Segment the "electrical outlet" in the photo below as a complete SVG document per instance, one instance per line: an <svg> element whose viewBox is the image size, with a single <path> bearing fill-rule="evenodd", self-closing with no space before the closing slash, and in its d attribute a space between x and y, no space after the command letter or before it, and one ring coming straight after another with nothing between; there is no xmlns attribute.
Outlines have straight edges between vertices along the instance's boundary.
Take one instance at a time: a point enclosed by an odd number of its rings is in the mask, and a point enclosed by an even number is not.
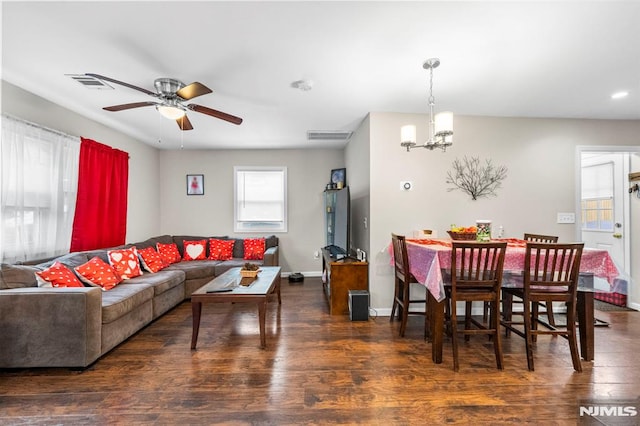
<svg viewBox="0 0 640 426"><path fill-rule="evenodd" d="M320 254L319 251L316 250L314 253L314 259L318 259L320 258Z"/></svg>
<svg viewBox="0 0 640 426"><path fill-rule="evenodd" d="M557 223L560 224L574 224L575 222L575 213L571 213L566 212L562 213L557 213Z"/></svg>

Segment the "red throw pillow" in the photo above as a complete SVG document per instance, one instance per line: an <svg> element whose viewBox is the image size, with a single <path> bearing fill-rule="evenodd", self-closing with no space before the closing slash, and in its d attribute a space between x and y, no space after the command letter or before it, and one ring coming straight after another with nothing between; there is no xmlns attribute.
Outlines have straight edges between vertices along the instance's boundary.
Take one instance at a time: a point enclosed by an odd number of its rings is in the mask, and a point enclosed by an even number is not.
<svg viewBox="0 0 640 426"><path fill-rule="evenodd" d="M119 274L122 279L130 279L142 275L142 273L139 262L136 247L130 247L130 248L118 250L110 250L107 252L109 263L115 270Z"/></svg>
<svg viewBox="0 0 640 426"><path fill-rule="evenodd" d="M202 260L206 259L206 240L190 241L184 240L184 253L183 260L187 261L198 260Z"/></svg>
<svg viewBox="0 0 640 426"><path fill-rule="evenodd" d="M211 238L213 239L209 239L209 249L210 253L209 258L211 260L231 260L233 257L233 251L235 240L227 240L215 239Z"/></svg>
<svg viewBox="0 0 640 426"><path fill-rule="evenodd" d="M72 271L60 262L56 261L52 266L43 271L35 272L39 287L84 287L84 286Z"/></svg>
<svg viewBox="0 0 640 426"><path fill-rule="evenodd" d="M116 271L108 264L98 257L94 257L84 264L74 268L82 281L92 286L101 287L104 292L113 288L122 281L122 280Z"/></svg>
<svg viewBox="0 0 640 426"><path fill-rule="evenodd" d="M154 273L159 271L169 266L167 263L165 263L160 254L156 250L151 247L148 247L137 251L140 257L142 267L149 272Z"/></svg>
<svg viewBox="0 0 640 426"><path fill-rule="evenodd" d="M255 239L244 239L244 260L263 260L264 256L265 246L265 238L259 238Z"/></svg>
<svg viewBox="0 0 640 426"><path fill-rule="evenodd" d="M170 264L180 262L182 259L180 255L176 243L165 244L161 243L157 243L156 245L158 253L159 253L163 260L166 264Z"/></svg>

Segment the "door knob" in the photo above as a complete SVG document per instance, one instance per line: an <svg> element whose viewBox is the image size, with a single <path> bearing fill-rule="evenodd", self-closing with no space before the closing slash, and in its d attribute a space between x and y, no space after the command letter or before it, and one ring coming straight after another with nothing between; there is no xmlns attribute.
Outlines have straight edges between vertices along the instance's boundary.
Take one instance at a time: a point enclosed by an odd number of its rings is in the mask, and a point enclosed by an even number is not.
<svg viewBox="0 0 640 426"><path fill-rule="evenodd" d="M620 239L622 238L622 234L620 233L614 233L612 236L615 238Z"/></svg>

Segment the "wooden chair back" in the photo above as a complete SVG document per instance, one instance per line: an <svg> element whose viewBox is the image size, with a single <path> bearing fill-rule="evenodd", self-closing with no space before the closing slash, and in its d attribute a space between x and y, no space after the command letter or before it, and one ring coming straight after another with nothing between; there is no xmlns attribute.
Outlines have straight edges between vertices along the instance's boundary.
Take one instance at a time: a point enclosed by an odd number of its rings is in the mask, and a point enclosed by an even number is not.
<svg viewBox="0 0 640 426"><path fill-rule="evenodd" d="M524 234L524 240L533 242L548 243L557 243L558 241L558 236L552 236L539 234L525 233Z"/></svg>
<svg viewBox="0 0 640 426"><path fill-rule="evenodd" d="M454 241L452 245L451 270L452 296L455 300L455 293L459 290L467 289L484 290L492 292L499 292L502 279L504 260L507 242L486 243L482 242Z"/></svg>
<svg viewBox="0 0 640 426"><path fill-rule="evenodd" d="M576 298L580 264L584 243L571 243L567 244L553 243L527 243L526 248L524 278L524 290L526 298L531 301L547 300L551 298L555 301L563 301L575 303Z"/></svg>
<svg viewBox="0 0 640 426"><path fill-rule="evenodd" d="M395 276L403 282L407 282L411 277L409 269L409 265L406 245L405 236L394 234L392 232L392 242L394 258L395 272Z"/></svg>

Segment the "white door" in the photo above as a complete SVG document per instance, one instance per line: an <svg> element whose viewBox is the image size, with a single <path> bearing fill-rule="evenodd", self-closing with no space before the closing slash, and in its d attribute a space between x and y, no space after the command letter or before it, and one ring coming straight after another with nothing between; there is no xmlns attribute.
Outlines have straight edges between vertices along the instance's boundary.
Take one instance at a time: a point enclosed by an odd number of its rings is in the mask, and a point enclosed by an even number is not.
<svg viewBox="0 0 640 426"><path fill-rule="evenodd" d="M606 249L619 267L628 272L629 251L628 236L626 231L628 227L627 206L628 201L626 180L629 168L629 158L627 153L583 152L581 162L581 219L582 239L585 243L585 247Z"/></svg>

